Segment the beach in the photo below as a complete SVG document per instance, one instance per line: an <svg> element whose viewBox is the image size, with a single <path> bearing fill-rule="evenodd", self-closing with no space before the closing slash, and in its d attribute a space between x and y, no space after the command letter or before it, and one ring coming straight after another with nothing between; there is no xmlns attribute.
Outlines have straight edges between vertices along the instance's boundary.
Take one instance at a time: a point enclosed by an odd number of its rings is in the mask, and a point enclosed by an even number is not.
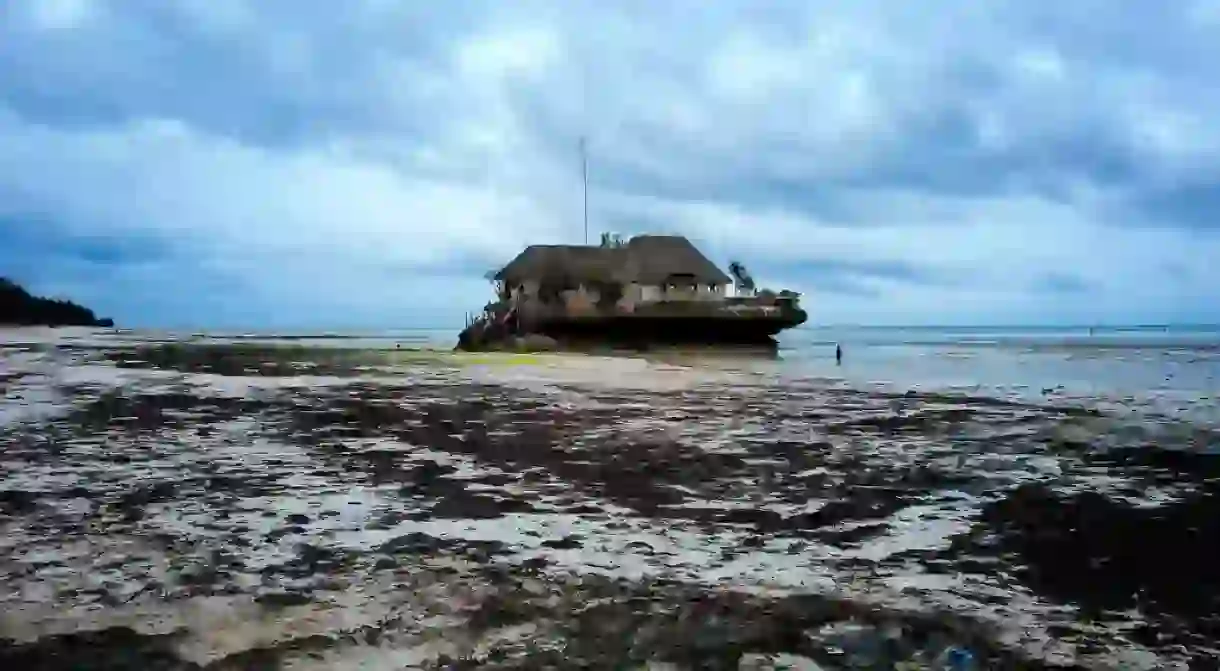
<svg viewBox="0 0 1220 671"><path fill-rule="evenodd" d="M454 354L401 334L327 335L153 333L79 329L0 330L0 660L6 668L291 669L514 668L933 668L952 652L965 652L976 668L1207 669L1220 659L1220 339L1213 331L1016 332L797 330L774 357L657 351L638 356Z"/></svg>

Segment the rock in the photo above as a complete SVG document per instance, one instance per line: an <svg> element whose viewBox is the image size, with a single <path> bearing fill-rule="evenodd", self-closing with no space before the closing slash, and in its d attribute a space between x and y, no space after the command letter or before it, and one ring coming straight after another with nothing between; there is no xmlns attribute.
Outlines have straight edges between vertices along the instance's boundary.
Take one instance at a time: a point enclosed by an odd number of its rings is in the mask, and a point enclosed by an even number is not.
<svg viewBox="0 0 1220 671"><path fill-rule="evenodd" d="M386 554L392 554L405 553L412 554L429 553L439 550L443 544L440 540L426 534L418 532L413 532L390 540L378 547L377 551Z"/></svg>
<svg viewBox="0 0 1220 671"><path fill-rule="evenodd" d="M539 334L528 334L528 335L513 339L513 347L516 351L523 352L532 352L555 351L558 347L558 342L553 338Z"/></svg>
<svg viewBox="0 0 1220 671"><path fill-rule="evenodd" d="M545 547L553 549L576 549L581 547L581 537L576 535L568 535L560 539L548 539L541 544Z"/></svg>
<svg viewBox="0 0 1220 671"><path fill-rule="evenodd" d="M382 557L376 561L373 567L376 570L387 570L399 568L399 562L395 559L391 557Z"/></svg>
<svg viewBox="0 0 1220 671"><path fill-rule="evenodd" d="M206 565L196 564L185 568L178 574L178 580L181 584L186 585L200 586L214 584L219 578L219 571L214 567Z"/></svg>
<svg viewBox="0 0 1220 671"><path fill-rule="evenodd" d="M298 591L278 590L263 593L255 598L256 602L266 607L273 608L283 608L293 606L305 605L312 602L312 598L309 594Z"/></svg>
<svg viewBox="0 0 1220 671"><path fill-rule="evenodd" d="M2 490L0 493L0 510L6 510L14 514L18 514L31 512L35 510L38 497L37 493L21 490Z"/></svg>

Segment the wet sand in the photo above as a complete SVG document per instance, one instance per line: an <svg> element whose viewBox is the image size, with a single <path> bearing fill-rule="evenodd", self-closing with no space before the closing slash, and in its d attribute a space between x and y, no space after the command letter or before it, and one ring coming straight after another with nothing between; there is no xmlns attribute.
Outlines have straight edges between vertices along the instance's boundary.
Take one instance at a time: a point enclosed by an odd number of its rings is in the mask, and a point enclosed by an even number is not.
<svg viewBox="0 0 1220 671"><path fill-rule="evenodd" d="M718 367L592 356L498 357L241 342L141 342L137 339L9 337L0 357L0 667L17 669L788 668L926 668L952 646L970 650L980 668L1215 668L1220 652L1220 442L1211 428L1070 404L931 393L889 393Z"/></svg>

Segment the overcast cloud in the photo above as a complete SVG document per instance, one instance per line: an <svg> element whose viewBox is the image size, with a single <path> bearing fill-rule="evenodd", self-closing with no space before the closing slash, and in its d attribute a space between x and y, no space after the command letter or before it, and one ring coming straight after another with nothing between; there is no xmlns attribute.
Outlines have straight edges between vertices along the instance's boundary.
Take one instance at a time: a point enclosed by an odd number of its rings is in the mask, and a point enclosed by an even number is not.
<svg viewBox="0 0 1220 671"><path fill-rule="evenodd" d="M353 327L450 325L484 302L490 289L482 276L531 242L581 242L579 137L589 135L592 233L686 233L720 264L742 259L763 284L802 291L817 323L1134 323L1220 321L1220 2L1108 0L899 3L890 0L542 1L290 0L21 0L0 4L0 270L43 292L72 296L127 324L179 326Z"/></svg>

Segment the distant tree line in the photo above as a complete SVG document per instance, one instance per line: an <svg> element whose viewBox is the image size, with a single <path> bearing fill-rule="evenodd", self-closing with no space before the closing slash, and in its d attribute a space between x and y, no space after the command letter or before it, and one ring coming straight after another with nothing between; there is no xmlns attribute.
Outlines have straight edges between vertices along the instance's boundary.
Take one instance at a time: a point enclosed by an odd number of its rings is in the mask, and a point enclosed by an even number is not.
<svg viewBox="0 0 1220 671"><path fill-rule="evenodd" d="M15 325L78 326L89 326L110 327L114 325L112 319L100 319L89 309L70 301L34 296L15 282L5 277L0 277L0 324Z"/></svg>

